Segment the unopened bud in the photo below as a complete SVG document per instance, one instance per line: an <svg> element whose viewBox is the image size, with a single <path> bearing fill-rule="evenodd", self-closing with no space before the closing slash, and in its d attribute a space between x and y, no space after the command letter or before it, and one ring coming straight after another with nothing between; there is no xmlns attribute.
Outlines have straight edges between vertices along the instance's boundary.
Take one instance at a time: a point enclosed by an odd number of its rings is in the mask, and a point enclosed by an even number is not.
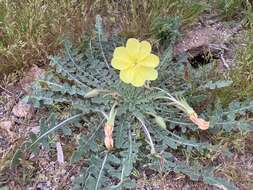
<svg viewBox="0 0 253 190"><path fill-rule="evenodd" d="M114 104L110 112L109 117L107 117L107 121L104 128L105 137L104 142L106 147L109 151L113 149L113 130L114 126L115 118L117 111L115 109L116 104Z"/></svg>
<svg viewBox="0 0 253 190"><path fill-rule="evenodd" d="M166 129L166 124L163 118L151 112L148 112L146 113L154 117L155 119L155 121L161 128Z"/></svg>
<svg viewBox="0 0 253 190"><path fill-rule="evenodd" d="M106 122L104 129L105 137L109 137L112 136L113 130L113 126L107 123Z"/></svg>
<svg viewBox="0 0 253 190"><path fill-rule="evenodd" d="M194 112L188 115L190 119L190 120L194 122L194 119L195 121L198 117L198 115Z"/></svg>
<svg viewBox="0 0 253 190"><path fill-rule="evenodd" d="M100 93L105 92L107 91L104 90L94 89L88 92L84 95L84 98L92 98L98 96Z"/></svg>
<svg viewBox="0 0 253 190"><path fill-rule="evenodd" d="M166 124L163 118L159 116L155 115L155 121L161 128L166 129Z"/></svg>
<svg viewBox="0 0 253 190"><path fill-rule="evenodd" d="M107 149L108 151L109 149L109 151L113 149L113 137L112 139L113 133L113 126L110 124L106 123L104 129L105 137L104 142Z"/></svg>
<svg viewBox="0 0 253 190"><path fill-rule="evenodd" d="M108 151L111 151L113 148L113 139L110 137L105 137L104 142L106 147Z"/></svg>
<svg viewBox="0 0 253 190"><path fill-rule="evenodd" d="M202 129L203 130L207 130L209 127L209 122L208 122L201 118L198 118L197 114L193 114L189 116L189 119L198 126L198 128Z"/></svg>

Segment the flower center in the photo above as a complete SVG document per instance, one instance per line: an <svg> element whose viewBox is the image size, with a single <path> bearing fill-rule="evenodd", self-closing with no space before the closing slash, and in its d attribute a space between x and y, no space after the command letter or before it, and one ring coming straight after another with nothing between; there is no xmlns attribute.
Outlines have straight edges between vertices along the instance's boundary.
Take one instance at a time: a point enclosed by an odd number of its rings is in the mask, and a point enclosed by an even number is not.
<svg viewBox="0 0 253 190"><path fill-rule="evenodd" d="M134 65L136 66L138 63L138 59L136 57L133 61Z"/></svg>

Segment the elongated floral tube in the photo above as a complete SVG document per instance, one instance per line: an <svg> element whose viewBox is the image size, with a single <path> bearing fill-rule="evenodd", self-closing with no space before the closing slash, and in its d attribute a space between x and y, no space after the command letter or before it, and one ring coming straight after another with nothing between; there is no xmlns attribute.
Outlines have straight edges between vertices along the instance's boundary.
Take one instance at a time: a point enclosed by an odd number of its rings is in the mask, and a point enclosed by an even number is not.
<svg viewBox="0 0 253 190"><path fill-rule="evenodd" d="M198 126L199 129L203 130L207 130L209 127L209 125L210 123L201 118L199 118L197 114L193 109L187 102L184 98L180 98L174 97L169 93L164 90L159 88L154 88L166 93L168 95L166 96L159 97L157 98L167 99L171 101L170 105L172 105L176 107L180 110L187 114L188 118L194 123Z"/></svg>
<svg viewBox="0 0 253 190"><path fill-rule="evenodd" d="M201 118L198 118L197 114L195 113L196 114L189 115L189 119L199 127L197 128L199 128L203 130L207 130L209 127L209 122L208 122Z"/></svg>
<svg viewBox="0 0 253 190"><path fill-rule="evenodd" d="M106 147L108 151L111 151L112 150L114 146L113 141L114 143L113 138L113 131L115 119L117 111L116 109L115 111L115 107L116 105L115 103L111 109L109 116L107 116L107 122L105 124L104 131L105 137L104 142Z"/></svg>
<svg viewBox="0 0 253 190"><path fill-rule="evenodd" d="M179 99L171 97L170 100L173 101L173 105L177 107L179 109L186 113L189 119L198 126L199 129L203 130L207 130L209 127L209 122L208 122L201 118L199 118L197 114L193 109L187 102L184 98Z"/></svg>
<svg viewBox="0 0 253 190"><path fill-rule="evenodd" d="M105 137L104 142L107 149L108 151L109 149L109 151L113 149L113 136L112 138L113 130L113 126L107 123L106 122L104 129Z"/></svg>

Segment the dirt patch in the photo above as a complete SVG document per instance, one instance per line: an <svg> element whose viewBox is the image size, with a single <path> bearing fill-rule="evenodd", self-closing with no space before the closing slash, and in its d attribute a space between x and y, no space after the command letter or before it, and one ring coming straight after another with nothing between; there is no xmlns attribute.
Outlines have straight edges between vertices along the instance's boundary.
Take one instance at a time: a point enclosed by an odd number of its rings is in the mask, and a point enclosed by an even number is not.
<svg viewBox="0 0 253 190"><path fill-rule="evenodd" d="M237 47L238 49L238 44L234 45L232 41L236 38L243 38L242 31L242 26L239 24L229 24L216 20L215 22L211 22L208 19L213 19L212 17L199 23L186 30L184 35L175 46L173 54L176 57L182 54L188 54L189 58L193 59L199 56L204 56L208 54L218 59L220 63L224 68L228 68L232 66L234 62L235 58L235 51Z"/></svg>
<svg viewBox="0 0 253 190"><path fill-rule="evenodd" d="M137 190L213 190L214 188L210 186L203 184L203 182L194 182L190 180L189 179L189 178L184 175L180 174L168 173L162 176L152 176L147 179L145 177L142 179L138 181Z"/></svg>
<svg viewBox="0 0 253 190"><path fill-rule="evenodd" d="M235 181L235 182L237 186L240 190L249 190L253 189L253 155L252 150L243 150L243 152L238 153L240 152L235 151L232 158L228 159L222 156L219 157L220 166L217 169L217 174L219 174L223 176L225 175L228 179ZM245 143L252 149L252 144L250 144L247 140ZM253 135L250 135L252 139Z"/></svg>

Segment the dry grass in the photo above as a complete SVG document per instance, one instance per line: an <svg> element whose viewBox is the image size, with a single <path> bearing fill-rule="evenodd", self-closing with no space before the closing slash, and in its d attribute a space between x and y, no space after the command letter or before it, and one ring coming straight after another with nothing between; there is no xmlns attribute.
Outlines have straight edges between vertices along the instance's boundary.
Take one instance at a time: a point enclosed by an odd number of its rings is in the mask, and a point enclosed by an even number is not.
<svg viewBox="0 0 253 190"><path fill-rule="evenodd" d="M108 10L114 13L116 19L116 23L119 25L120 29L127 37L131 36L136 35L143 37L149 37L152 33L151 28L153 23L157 17L165 17L176 16L180 17L182 26L187 26L193 23L203 11L206 7L206 3L195 0L155 0L157 1L149 0L126 0L125 3L120 2L112 0L107 0Z"/></svg>
<svg viewBox="0 0 253 190"><path fill-rule="evenodd" d="M56 52L60 47L62 37L66 36L79 44L84 34L93 26L95 14L102 14L106 23L115 24L115 28L128 36L150 36L150 27L153 20L158 16L181 16L183 24L192 23L203 10L202 5L195 0L159 0L155 1L149 0L128 0L124 1L106 0L85 0L81 1L77 0L59 0L55 1L45 0L0 0L0 75L4 73L10 73L24 67L28 67L32 64L45 65L48 61L47 56Z"/></svg>
<svg viewBox="0 0 253 190"><path fill-rule="evenodd" d="M253 175L252 170L253 172L252 145L252 133L241 134L239 133L232 136L222 136L220 137L227 147L230 147L233 153L233 156L229 157L225 157L225 156L221 154L219 158L220 165L218 166L216 170L217 174L219 174L223 176L225 176L236 183L240 190L248 190L253 188Z"/></svg>
<svg viewBox="0 0 253 190"><path fill-rule="evenodd" d="M241 47L236 52L236 56L235 63L234 67L230 70L229 75L232 81L233 81L233 85L230 87L225 89L220 92L219 96L221 100L225 105L229 102L236 99L240 100L241 99L246 99L253 96L253 47L252 43L253 37L253 30L251 29L249 30L248 30L244 37L244 39L239 42Z"/></svg>
<svg viewBox="0 0 253 190"><path fill-rule="evenodd" d="M0 69L1 73L8 73L26 66L33 64L38 64L42 65L48 62L47 56L52 53L58 50L61 39L63 36L67 36L76 42L80 42L83 33L89 29L87 28L91 25L92 19L92 11L94 8L96 2L91 0L86 0L81 3L77 1L57 0L59 1L41 0L26 0L22 1L16 0L0 0Z"/></svg>

